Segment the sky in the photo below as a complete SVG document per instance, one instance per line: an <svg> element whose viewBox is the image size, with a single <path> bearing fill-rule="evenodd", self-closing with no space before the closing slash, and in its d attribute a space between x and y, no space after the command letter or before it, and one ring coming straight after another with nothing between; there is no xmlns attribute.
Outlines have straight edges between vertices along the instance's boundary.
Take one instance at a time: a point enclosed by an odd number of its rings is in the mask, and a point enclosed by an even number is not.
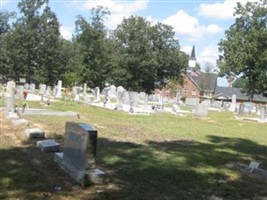
<svg viewBox="0 0 267 200"><path fill-rule="evenodd" d="M132 15L142 16L153 24L159 22L172 26L175 33L175 37L180 41L181 50L190 55L193 45L195 45L196 59L203 71L208 62L216 71L216 61L219 55L218 48L218 44L225 36L225 32L235 21L233 14L237 2L244 4L249 0L49 0L49 5L56 14L61 25L60 30L62 36L67 39L71 39L72 35L75 30L75 21L78 15L83 15L89 22L90 18L91 9L99 5L107 7L111 14L105 19L105 24L108 29L114 30L118 24L120 24L123 18L129 17ZM4 10L19 12L17 6L18 0L0 0L0 8ZM227 86L227 82L225 78L218 78L217 84L220 86Z"/></svg>

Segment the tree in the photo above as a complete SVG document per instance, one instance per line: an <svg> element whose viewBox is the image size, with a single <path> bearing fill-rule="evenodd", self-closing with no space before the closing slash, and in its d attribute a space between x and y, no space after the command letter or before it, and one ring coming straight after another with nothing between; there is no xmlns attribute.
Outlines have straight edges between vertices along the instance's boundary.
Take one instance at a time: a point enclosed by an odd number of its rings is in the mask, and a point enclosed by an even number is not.
<svg viewBox="0 0 267 200"><path fill-rule="evenodd" d="M43 11L42 15L40 16L39 27L39 40L37 58L38 67L36 68L36 72L34 78L35 82L41 83L40 82L51 85L55 85L57 80L62 79L65 71L64 60L62 59L65 52L62 51L62 41L60 37L59 26L60 26L57 18L54 12L47 6Z"/></svg>
<svg viewBox="0 0 267 200"><path fill-rule="evenodd" d="M233 83L233 87L240 88L242 89L246 87L245 86L247 85L247 80L244 78L237 78Z"/></svg>
<svg viewBox="0 0 267 200"><path fill-rule="evenodd" d="M186 60L186 55L180 52L179 41L174 39L174 33L171 27L158 22L155 26L152 26L150 22L141 17L135 16L131 16L130 18L124 19L114 32L114 38L119 45L118 66L117 70L118 74L114 74L120 76L122 85L129 90L144 91L150 93L154 90L156 82L160 86L167 84L172 79L179 79L180 71L185 66L183 62Z"/></svg>
<svg viewBox="0 0 267 200"><path fill-rule="evenodd" d="M219 51L221 54L219 58L218 63L220 70L220 75L235 76L239 76L246 79L247 83L243 89L244 89L249 96L249 100L252 101L254 93L260 93L267 89L267 85L266 81L267 77L267 16L267 0L263 0L259 2L249 2L243 6L239 3L238 3L234 14L236 17L235 23L225 32L226 39L220 41L219 46Z"/></svg>
<svg viewBox="0 0 267 200"><path fill-rule="evenodd" d="M93 87L103 87L109 73L110 64L109 62L108 47L106 46L107 38L107 32L103 23L104 17L109 14L108 10L102 7L97 7L96 9L92 9L91 13L92 15L91 21L89 23L83 16L79 16L75 23L76 25L76 30L77 36L76 36L79 47L79 52L81 56L83 68L80 75L83 82L88 84L88 86Z"/></svg>
<svg viewBox="0 0 267 200"><path fill-rule="evenodd" d="M0 75L1 75L4 82L6 82L8 78L9 75L10 77L10 59L8 55L7 40L8 34L12 31L12 27L10 21L12 19L17 15L13 12L9 12L2 10L0 10L0 53L1 51L0 58Z"/></svg>

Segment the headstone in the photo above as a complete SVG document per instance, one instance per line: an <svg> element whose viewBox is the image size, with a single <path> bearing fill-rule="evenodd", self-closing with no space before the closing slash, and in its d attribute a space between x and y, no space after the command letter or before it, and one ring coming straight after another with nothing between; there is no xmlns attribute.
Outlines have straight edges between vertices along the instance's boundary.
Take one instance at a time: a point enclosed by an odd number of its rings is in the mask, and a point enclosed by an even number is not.
<svg viewBox="0 0 267 200"><path fill-rule="evenodd" d="M76 86L75 85L72 89L72 96L75 101L79 101L80 99L80 95L79 97L80 91L79 93L80 87Z"/></svg>
<svg viewBox="0 0 267 200"><path fill-rule="evenodd" d="M51 95L51 90L52 92L51 86L47 86L46 93L44 94L48 95Z"/></svg>
<svg viewBox="0 0 267 200"><path fill-rule="evenodd" d="M62 86L62 81L60 80L58 80L57 89L55 97L58 98L62 98L61 92Z"/></svg>
<svg viewBox="0 0 267 200"><path fill-rule="evenodd" d="M96 102L96 103L100 101L100 91L99 87L96 87L94 90L94 102Z"/></svg>
<svg viewBox="0 0 267 200"><path fill-rule="evenodd" d="M38 138L44 138L44 131L42 129L38 128L32 128L30 129L25 129L24 134L25 132L25 134L29 139Z"/></svg>
<svg viewBox="0 0 267 200"><path fill-rule="evenodd" d="M85 83L83 87L83 95L86 95L87 93L87 84Z"/></svg>
<svg viewBox="0 0 267 200"><path fill-rule="evenodd" d="M63 153L55 153L54 159L60 166L66 172L79 183L84 186L90 183L103 183L105 173L100 170L95 169L95 160L97 148L97 130L89 125L82 123L66 122L65 133L65 137L64 144Z"/></svg>
<svg viewBox="0 0 267 200"><path fill-rule="evenodd" d="M57 152L60 150L60 146L59 143L58 143L51 139L49 139L47 140L37 141L37 148L38 148L43 152Z"/></svg>
<svg viewBox="0 0 267 200"><path fill-rule="evenodd" d="M244 103L240 103L239 108L238 115L241 116L244 114L244 106L245 108Z"/></svg>
<svg viewBox="0 0 267 200"><path fill-rule="evenodd" d="M23 98L23 96L24 86L20 85L18 86L18 90L17 94L19 98Z"/></svg>
<svg viewBox="0 0 267 200"><path fill-rule="evenodd" d="M29 86L30 92L33 93L35 92L35 84L33 83L32 82Z"/></svg>
<svg viewBox="0 0 267 200"><path fill-rule="evenodd" d="M13 94L15 89L16 85L14 81L8 81L7 84L6 89L6 93L11 94Z"/></svg>
<svg viewBox="0 0 267 200"><path fill-rule="evenodd" d="M29 84L27 83L24 84L24 89L27 90L29 90Z"/></svg>
<svg viewBox="0 0 267 200"><path fill-rule="evenodd" d="M260 111L260 118L259 122L263 122L263 124L266 120L266 107L265 106L261 106Z"/></svg>
<svg viewBox="0 0 267 200"><path fill-rule="evenodd" d="M44 84L40 84L40 88L39 93L42 95L44 95L46 91L46 85Z"/></svg>
<svg viewBox="0 0 267 200"><path fill-rule="evenodd" d="M109 94L110 98L116 98L117 97L116 92L116 86L112 85L110 87Z"/></svg>
<svg viewBox="0 0 267 200"><path fill-rule="evenodd" d="M204 118L208 116L208 109L207 105L202 104L198 104L196 107L196 110L194 116L198 118Z"/></svg>
<svg viewBox="0 0 267 200"><path fill-rule="evenodd" d="M110 86L107 82L105 85L105 89L104 87L103 92L105 96L104 102L104 106L105 106L110 103Z"/></svg>
<svg viewBox="0 0 267 200"><path fill-rule="evenodd" d="M5 104L5 111L6 113L10 112L14 112L15 110L15 98L14 94L15 92L15 88L11 87L13 88L9 89L9 92L4 94Z"/></svg>
<svg viewBox="0 0 267 200"><path fill-rule="evenodd" d="M123 104L129 105L130 103L130 96L128 91L124 91L123 94Z"/></svg>

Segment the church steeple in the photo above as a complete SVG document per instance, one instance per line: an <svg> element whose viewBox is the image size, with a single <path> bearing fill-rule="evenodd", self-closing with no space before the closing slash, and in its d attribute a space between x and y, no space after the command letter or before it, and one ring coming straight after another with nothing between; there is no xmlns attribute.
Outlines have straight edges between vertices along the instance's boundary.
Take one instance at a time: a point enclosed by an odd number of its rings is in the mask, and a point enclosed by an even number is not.
<svg viewBox="0 0 267 200"><path fill-rule="evenodd" d="M189 59L189 65L188 63L189 67L190 68L195 68L196 66L196 59L197 61L195 54L195 47L193 44L193 46L190 58Z"/></svg>
<svg viewBox="0 0 267 200"><path fill-rule="evenodd" d="M195 53L195 46L193 44L193 46L190 58L192 60L196 60Z"/></svg>

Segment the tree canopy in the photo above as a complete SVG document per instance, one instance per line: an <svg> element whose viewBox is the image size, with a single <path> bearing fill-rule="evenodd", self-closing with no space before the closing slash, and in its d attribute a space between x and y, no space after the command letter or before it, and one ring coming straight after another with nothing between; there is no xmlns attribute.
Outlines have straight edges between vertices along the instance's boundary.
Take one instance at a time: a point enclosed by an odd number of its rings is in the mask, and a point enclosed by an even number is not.
<svg viewBox="0 0 267 200"><path fill-rule="evenodd" d="M235 15L236 17L235 22L225 33L226 39L221 40L219 44L219 51L221 54L218 63L220 71L220 75L224 75L234 77L236 76L241 77L247 80L244 89L249 96L249 100L253 100L253 95L256 93L261 93L267 90L267 82L266 84L267 76L267 0L263 0L259 2L248 2L244 5L237 3L237 7L235 9Z"/></svg>
<svg viewBox="0 0 267 200"><path fill-rule="evenodd" d="M21 14L19 18L10 23L14 13L0 12L0 40L1 44L0 67L0 73L3 82L12 79L19 83L21 78L25 78L27 83L43 83L53 86L59 79L63 80L63 86L73 86L77 84L87 83L89 87L99 87L103 88L106 82L119 86L120 85L128 90L143 91L150 93L153 92L156 86L162 86L169 81L181 81L181 72L187 65L188 56L180 50L179 42L175 37L175 33L172 27L161 23L153 25L148 21L142 17L136 16L132 16L123 20L114 31L110 31L104 24L104 19L110 15L109 10L103 7L98 7L91 10L91 14L89 20L82 16L78 16L75 23L76 31L71 41L64 40L60 34L60 23L56 15L49 6L49 0L22 0L17 4Z"/></svg>

